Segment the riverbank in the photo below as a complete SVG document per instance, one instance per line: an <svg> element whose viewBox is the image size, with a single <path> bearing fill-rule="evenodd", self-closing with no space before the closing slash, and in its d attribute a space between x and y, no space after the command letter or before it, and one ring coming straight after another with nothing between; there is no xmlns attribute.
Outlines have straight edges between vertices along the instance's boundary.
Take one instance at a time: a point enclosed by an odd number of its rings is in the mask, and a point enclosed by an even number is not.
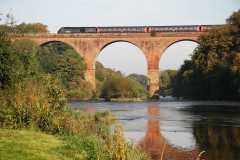
<svg viewBox="0 0 240 160"><path fill-rule="evenodd" d="M76 158L70 153L73 152L77 152L73 150L72 151L67 149L67 146L71 147L72 145L66 141L61 140L59 137L43 133L38 131L22 130L20 130L0 129L0 155L1 155L0 159L3 160L9 159L14 160L20 159L29 160L39 159L52 160L64 159L63 160L71 159ZM81 154L77 155L81 157ZM83 153L82 156L84 155Z"/></svg>
<svg viewBox="0 0 240 160"><path fill-rule="evenodd" d="M113 98L109 100L112 102L142 102L147 101L145 99L137 98Z"/></svg>
<svg viewBox="0 0 240 160"><path fill-rule="evenodd" d="M140 148L129 143L125 140L123 130L120 126L116 125L110 129L112 123L115 117L111 112L99 112L92 114L86 114L70 108L71 114L69 114L65 111L60 115L59 119L55 119L59 116L53 118L52 132L41 131L38 127L32 125L28 127L23 127L13 130L11 126L8 126L0 128L0 160L10 159L12 160L27 159L35 160L44 159L48 160L67 159L79 159L83 160L100 159L146 159L146 155ZM56 132L57 127L60 132Z"/></svg>

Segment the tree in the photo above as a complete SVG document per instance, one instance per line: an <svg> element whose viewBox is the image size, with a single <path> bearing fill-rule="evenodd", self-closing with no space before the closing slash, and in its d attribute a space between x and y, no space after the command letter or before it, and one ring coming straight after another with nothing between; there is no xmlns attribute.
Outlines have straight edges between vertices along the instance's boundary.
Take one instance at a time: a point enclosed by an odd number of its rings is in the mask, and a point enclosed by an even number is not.
<svg viewBox="0 0 240 160"><path fill-rule="evenodd" d="M72 47L62 42L55 42L44 45L40 48L37 53L38 61L43 72L51 74L56 78L58 78L63 85L65 89L65 93L68 98L71 99L91 99L93 96L93 89L92 85L85 80L85 76L86 64L85 64L83 59Z"/></svg>
<svg viewBox="0 0 240 160"><path fill-rule="evenodd" d="M15 26L14 33L31 33L35 34L38 33L47 33L49 32L47 27L48 26L41 23L33 23L25 24L27 23L22 23L20 24Z"/></svg>
<svg viewBox="0 0 240 160"><path fill-rule="evenodd" d="M78 53L73 50L66 50L64 53L59 55L57 60L56 69L58 71L55 71L61 75L61 77L62 81L65 86L68 86L69 84L69 82L73 81L75 77L80 77L78 78L84 79L85 69L86 71L86 66L83 60L78 54Z"/></svg>
<svg viewBox="0 0 240 160"><path fill-rule="evenodd" d="M129 78L139 83L140 83L140 84L143 88L147 89L148 81L148 79L146 75L132 74L131 74L128 76L126 77Z"/></svg>
<svg viewBox="0 0 240 160"><path fill-rule="evenodd" d="M9 89L10 89L15 86L14 85L17 80L18 75L18 70L17 65L18 63L17 58L14 53L13 50L11 42L7 35L4 31L0 29L0 89L4 89L2 90Z"/></svg>
<svg viewBox="0 0 240 160"><path fill-rule="evenodd" d="M20 71L20 76L23 78L28 77L32 77L38 74L39 70L39 66L36 58L36 54L38 47L38 45L34 42L30 40L24 39L22 40L16 40L13 44L13 52L18 58L18 59L22 65L23 66L18 68L22 68L21 73Z"/></svg>
<svg viewBox="0 0 240 160"><path fill-rule="evenodd" d="M218 27L209 31L204 33L199 39L199 45L196 49L190 61L186 61L181 67L178 73L174 79L174 87L173 92L175 96L179 96L187 98L200 99L209 99L213 100L217 99L219 100L228 99L235 100L240 99L240 26L239 28L240 20L240 9L238 12L234 12L232 16L227 19L227 25Z"/></svg>
<svg viewBox="0 0 240 160"><path fill-rule="evenodd" d="M161 71L160 73L159 80L159 84L160 90L159 94L164 96L167 95L172 95L172 82L173 78L177 73L177 71L175 70L164 70L166 71Z"/></svg>
<svg viewBox="0 0 240 160"><path fill-rule="evenodd" d="M23 23L17 24L17 22L14 17L12 13L10 12L5 15L5 21L4 23L0 25L0 29L4 29L6 32L11 33L15 33L19 34L26 33L30 33L34 34L39 33L48 33L48 26L41 23Z"/></svg>

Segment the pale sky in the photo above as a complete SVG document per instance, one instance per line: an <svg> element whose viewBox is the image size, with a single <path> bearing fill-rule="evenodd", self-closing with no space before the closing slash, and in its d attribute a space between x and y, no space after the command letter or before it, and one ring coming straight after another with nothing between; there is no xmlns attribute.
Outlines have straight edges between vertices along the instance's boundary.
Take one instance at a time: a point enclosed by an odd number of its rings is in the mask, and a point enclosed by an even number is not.
<svg viewBox="0 0 240 160"><path fill-rule="evenodd" d="M20 22L32 23L33 22L40 22L49 26L49 30L55 33L61 26L134 26L141 25L145 26L152 25L182 25L217 24L221 24L225 23L225 19L231 15L233 11L240 9L240 0L147 0L143 1L135 0L40 0L0 0L0 13L5 14L11 10L15 18ZM103 63L106 67L114 68L128 74L133 73L146 74L146 61L141 51L133 45L126 43L114 43L103 50L99 55L98 60ZM160 69L178 69L183 62L193 50L196 46L196 44L192 42L180 42L167 49L160 62Z"/></svg>

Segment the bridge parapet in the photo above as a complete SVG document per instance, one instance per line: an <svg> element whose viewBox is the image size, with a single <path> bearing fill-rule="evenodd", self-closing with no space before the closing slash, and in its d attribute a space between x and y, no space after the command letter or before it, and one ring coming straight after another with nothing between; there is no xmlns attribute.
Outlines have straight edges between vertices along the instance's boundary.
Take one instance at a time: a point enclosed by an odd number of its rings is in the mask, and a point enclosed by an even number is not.
<svg viewBox="0 0 240 160"><path fill-rule="evenodd" d="M12 38L109 38L107 37L114 38L140 38L159 37L197 37L204 33L205 32L155 32L157 33L152 34L154 33L86 33L62 34L55 33L41 34L13 34L9 36Z"/></svg>

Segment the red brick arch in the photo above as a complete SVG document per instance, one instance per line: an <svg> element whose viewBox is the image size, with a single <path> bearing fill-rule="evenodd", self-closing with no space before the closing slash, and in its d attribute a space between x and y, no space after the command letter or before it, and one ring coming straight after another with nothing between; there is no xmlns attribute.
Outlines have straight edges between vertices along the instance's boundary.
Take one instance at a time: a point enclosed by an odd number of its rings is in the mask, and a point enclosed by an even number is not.
<svg viewBox="0 0 240 160"><path fill-rule="evenodd" d="M90 82L95 87L95 62L96 58L102 49L111 44L117 42L127 42L132 44L138 47L143 53L147 61L148 69L148 86L149 95L157 97L159 89L158 82L159 84L159 64L160 58L164 51L171 45L180 41L184 41L188 40L197 42L198 38L203 32L160 32L153 35L150 33L114 33L106 34L102 33L80 34L26 34L12 35L11 37L13 41L17 39L30 39L36 42L37 44L42 45L50 42L59 41L67 44L74 48L84 59L87 65L87 69L85 75L86 80Z"/></svg>
<svg viewBox="0 0 240 160"><path fill-rule="evenodd" d="M115 40L103 43L101 45L99 48L99 50L95 57L94 63L94 67L97 59L97 58L101 52L102 51L107 47L111 45L112 44L120 42L123 42L128 43L138 48L142 53L143 54L146 61L146 65L147 63L147 59L146 55L145 55L143 50L142 50L141 46L140 46L136 43L129 40L125 40L119 39L120 40Z"/></svg>

